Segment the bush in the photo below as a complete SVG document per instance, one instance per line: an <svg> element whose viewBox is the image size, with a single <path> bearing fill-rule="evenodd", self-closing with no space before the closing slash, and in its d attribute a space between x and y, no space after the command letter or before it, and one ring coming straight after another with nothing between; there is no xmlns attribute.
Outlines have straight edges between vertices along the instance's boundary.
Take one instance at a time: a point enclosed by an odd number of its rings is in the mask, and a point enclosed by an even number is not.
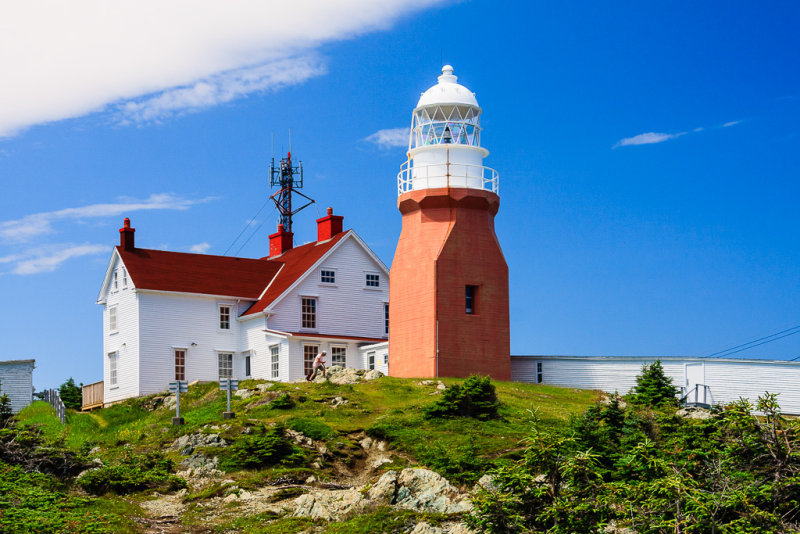
<svg viewBox="0 0 800 534"><path fill-rule="evenodd" d="M0 462L19 466L28 471L37 471L63 477L76 474L84 468L84 458L65 447L62 439L51 441L46 440L38 426L34 425L19 426L14 419L10 419L4 428L0 428Z"/></svg>
<svg viewBox="0 0 800 534"><path fill-rule="evenodd" d="M672 379L665 374L661 364L658 360L649 366L644 365L641 374L636 378L637 384L628 397L632 403L642 405L646 405L654 407L667 406L674 406L678 404L676 396L680 391L672 384Z"/></svg>
<svg viewBox="0 0 800 534"><path fill-rule="evenodd" d="M263 426L256 435L247 435L240 438L230 447L229 457L223 459L220 466L228 470L264 468L280 464L292 464L303 460L302 450L297 447L286 438L283 426L277 426L267 431Z"/></svg>
<svg viewBox="0 0 800 534"><path fill-rule="evenodd" d="M276 398L268 404L268 408L275 409L291 409L295 404L294 402L288 394L284 394Z"/></svg>
<svg viewBox="0 0 800 534"><path fill-rule="evenodd" d="M59 395L66 408L76 410L80 410L82 407L82 382L79 386L75 384L74 380L71 376L68 380L59 386Z"/></svg>
<svg viewBox="0 0 800 534"><path fill-rule="evenodd" d="M423 465L437 472L452 482L460 484L472 484L478 480L487 466L487 462L479 456L474 443L455 447L450 447L437 443L429 445L421 445L417 451L417 460Z"/></svg>
<svg viewBox="0 0 800 534"><path fill-rule="evenodd" d="M186 487L186 482L180 477L170 474L173 469L173 462L158 452L139 454L126 450L119 463L101 467L87 473L77 480L77 484L90 493L99 495L111 492L121 495L147 489L155 489L161 492L169 491Z"/></svg>
<svg viewBox="0 0 800 534"><path fill-rule="evenodd" d="M288 427L291 429L301 433L310 438L316 440L324 440L334 435L333 429L325 423L312 419L297 418L288 420Z"/></svg>
<svg viewBox="0 0 800 534"><path fill-rule="evenodd" d="M471 417L481 420L485 420L497 418L500 404L497 398L495 388L488 377L472 375L464 381L462 385L453 385L444 391L441 398L424 409L424 415L426 419L450 417Z"/></svg>

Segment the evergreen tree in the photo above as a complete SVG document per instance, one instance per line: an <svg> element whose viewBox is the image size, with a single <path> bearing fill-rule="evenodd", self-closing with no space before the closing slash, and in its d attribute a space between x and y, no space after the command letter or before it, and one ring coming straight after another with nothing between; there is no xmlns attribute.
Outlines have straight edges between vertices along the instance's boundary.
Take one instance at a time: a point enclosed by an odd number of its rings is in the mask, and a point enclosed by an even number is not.
<svg viewBox="0 0 800 534"><path fill-rule="evenodd" d="M59 387L59 395L66 408L77 410L80 410L82 406L82 382L79 386L75 384L74 380L71 376L68 380Z"/></svg>
<svg viewBox="0 0 800 534"><path fill-rule="evenodd" d="M10 398L4 391L0 396L0 426L5 427L7 422L11 419L12 415L12 408ZM2 391L2 384L0 381L0 391Z"/></svg>
<svg viewBox="0 0 800 534"><path fill-rule="evenodd" d="M636 379L637 383L629 397L633 403L641 405L648 405L653 407L668 406L673 406L677 405L678 401L676 397L679 391L672 383L672 379L666 375L660 361L656 360L651 366L644 365L641 374Z"/></svg>

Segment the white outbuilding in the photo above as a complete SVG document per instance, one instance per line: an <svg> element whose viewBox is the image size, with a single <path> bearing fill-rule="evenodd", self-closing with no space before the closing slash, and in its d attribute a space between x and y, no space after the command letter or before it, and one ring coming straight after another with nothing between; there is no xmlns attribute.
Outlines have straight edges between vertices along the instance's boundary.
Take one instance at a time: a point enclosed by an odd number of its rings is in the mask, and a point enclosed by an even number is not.
<svg viewBox="0 0 800 534"><path fill-rule="evenodd" d="M13 413L17 413L31 403L33 392L32 373L35 366L35 360L31 359L26 359L22 360L16 360L0 361L0 392L8 395L10 399Z"/></svg>

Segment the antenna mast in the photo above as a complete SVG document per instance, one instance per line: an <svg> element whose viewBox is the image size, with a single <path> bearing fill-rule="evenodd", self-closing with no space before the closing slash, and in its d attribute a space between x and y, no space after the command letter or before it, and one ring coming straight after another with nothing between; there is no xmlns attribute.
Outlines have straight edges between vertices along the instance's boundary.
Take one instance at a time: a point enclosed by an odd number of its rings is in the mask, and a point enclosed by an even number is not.
<svg viewBox="0 0 800 534"><path fill-rule="evenodd" d="M280 215L279 224L282 224L285 231L292 232L292 216L316 201L299 191L303 186L303 172L301 160L295 167L292 163L291 148L286 157L281 159L276 169L275 158L272 158L270 168L270 186L281 188L269 197L274 203ZM293 195L298 195L308 202L297 208L293 209Z"/></svg>

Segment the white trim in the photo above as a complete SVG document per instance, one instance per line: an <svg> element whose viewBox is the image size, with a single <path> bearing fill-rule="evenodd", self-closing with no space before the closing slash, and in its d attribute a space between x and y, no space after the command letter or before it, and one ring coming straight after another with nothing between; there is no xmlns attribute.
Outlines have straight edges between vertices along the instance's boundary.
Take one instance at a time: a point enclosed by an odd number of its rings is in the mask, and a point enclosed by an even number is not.
<svg viewBox="0 0 800 534"><path fill-rule="evenodd" d="M108 325L109 331L109 335L115 334L119 334L119 322L118 307L118 303L113 305L107 306L109 323ZM111 319L112 317L112 309L113 311L113 329Z"/></svg>
<svg viewBox="0 0 800 534"><path fill-rule="evenodd" d="M202 293L185 292L175 291L159 290L135 288L136 292L155 294L176 295L191 296L202 297L212 299L235 299L250 302L254 304L258 300L253 297L249 297L230 295L222 295Z"/></svg>
<svg viewBox="0 0 800 534"><path fill-rule="evenodd" d="M112 250L112 254L109 263L107 267L106 273L98 295L96 303L99 304L105 304L106 300L105 296L107 292L108 285L110 284L111 274L113 271L112 267L115 262L115 258L119 258L121 263L124 265L118 252L116 246Z"/></svg>
<svg viewBox="0 0 800 534"><path fill-rule="evenodd" d="M334 268L322 266L319 270L319 280L318 284L323 287L337 287L338 272L338 268ZM322 280L322 272L329 272L333 274L333 282L326 282Z"/></svg>
<svg viewBox="0 0 800 534"><path fill-rule="evenodd" d="M261 300L264 296L273 283L276 278L277 278L282 270L286 264L282 263L279 269L275 274L261 293L258 298L257 301Z"/></svg>
<svg viewBox="0 0 800 534"><path fill-rule="evenodd" d="M363 286L364 289L375 290L379 290L379 291L383 289L381 283L381 273L376 271L365 270L361 272L363 272L363 276L364 274L363 281L364 285ZM368 276L373 275L377 276L377 285L368 285Z"/></svg>
<svg viewBox="0 0 800 534"><path fill-rule="evenodd" d="M235 303L221 302L217 302L217 314L216 321L218 333L233 333L232 324L233 326L236 313L237 312ZM222 328L222 307L228 308L228 328Z"/></svg>

